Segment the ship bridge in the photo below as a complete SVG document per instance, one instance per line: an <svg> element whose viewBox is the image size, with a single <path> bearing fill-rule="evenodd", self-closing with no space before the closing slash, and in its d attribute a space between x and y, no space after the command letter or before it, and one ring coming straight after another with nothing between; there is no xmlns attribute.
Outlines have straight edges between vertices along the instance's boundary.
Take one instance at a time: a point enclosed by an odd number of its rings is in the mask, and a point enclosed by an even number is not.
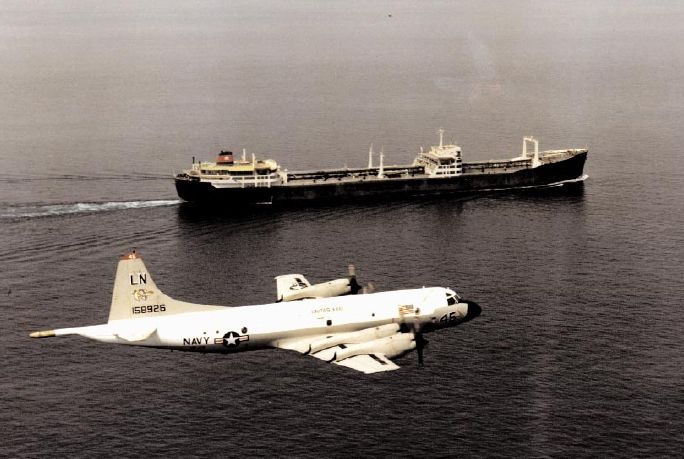
<svg viewBox="0 0 684 459"><path fill-rule="evenodd" d="M439 129L440 139L439 146L432 146L430 150L425 152L422 147L420 152L414 161L414 166L422 166L426 174L430 177L450 177L457 176L462 174L462 164L461 149L458 145L452 144L444 145L443 140L444 129Z"/></svg>

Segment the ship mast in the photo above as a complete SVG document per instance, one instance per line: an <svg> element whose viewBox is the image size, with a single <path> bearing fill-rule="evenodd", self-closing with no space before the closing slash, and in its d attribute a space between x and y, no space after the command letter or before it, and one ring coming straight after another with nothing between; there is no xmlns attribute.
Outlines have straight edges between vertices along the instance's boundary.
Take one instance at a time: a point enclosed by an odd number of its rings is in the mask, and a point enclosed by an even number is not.
<svg viewBox="0 0 684 459"><path fill-rule="evenodd" d="M380 163L378 173L378 178L384 178L384 147L381 147L380 158Z"/></svg>
<svg viewBox="0 0 684 459"><path fill-rule="evenodd" d="M541 163L539 157L539 143L537 139L531 136L524 136L523 139L523 147L522 158L527 160L528 156L527 151L527 146L528 142L534 143L534 154L532 160L532 167L534 168L538 167Z"/></svg>

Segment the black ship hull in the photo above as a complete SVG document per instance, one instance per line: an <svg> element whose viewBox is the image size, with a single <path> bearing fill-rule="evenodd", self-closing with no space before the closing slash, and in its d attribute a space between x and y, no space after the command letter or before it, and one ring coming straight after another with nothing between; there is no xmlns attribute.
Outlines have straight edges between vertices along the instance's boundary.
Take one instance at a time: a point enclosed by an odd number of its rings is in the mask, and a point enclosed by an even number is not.
<svg viewBox="0 0 684 459"><path fill-rule="evenodd" d="M342 181L335 178L308 184L291 183L267 187L223 188L215 188L208 182L204 182L185 176L177 176L175 182L179 197L186 201L202 205L209 205L224 209L266 204L282 206L287 205L302 205L313 202L352 202L360 200L383 200L432 195L481 192L516 189L527 187L539 187L580 178L583 174L583 169L588 154L584 151L565 160L511 172L488 173L475 171L454 177L443 178L409 177L388 178L383 180Z"/></svg>

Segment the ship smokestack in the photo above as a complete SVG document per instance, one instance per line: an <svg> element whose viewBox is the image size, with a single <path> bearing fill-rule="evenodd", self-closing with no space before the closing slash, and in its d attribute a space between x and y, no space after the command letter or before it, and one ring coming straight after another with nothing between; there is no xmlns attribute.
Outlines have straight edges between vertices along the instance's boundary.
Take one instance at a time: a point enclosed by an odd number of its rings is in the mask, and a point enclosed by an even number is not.
<svg viewBox="0 0 684 459"><path fill-rule="evenodd" d="M217 164L231 165L234 164L233 153L229 151L221 151L219 156L217 156L216 161Z"/></svg>

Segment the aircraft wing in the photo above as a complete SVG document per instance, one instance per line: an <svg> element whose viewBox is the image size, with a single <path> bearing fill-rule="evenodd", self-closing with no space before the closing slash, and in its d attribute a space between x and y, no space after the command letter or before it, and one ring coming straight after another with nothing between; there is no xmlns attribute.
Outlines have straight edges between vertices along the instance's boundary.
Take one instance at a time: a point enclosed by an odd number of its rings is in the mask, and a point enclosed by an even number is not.
<svg viewBox="0 0 684 459"><path fill-rule="evenodd" d="M356 370L364 372L366 374L399 369L400 367L393 362L384 354L380 352L375 352L355 355L341 360L336 360L334 356L342 354L349 347L343 344L339 346L335 346L313 354L314 357Z"/></svg>
<svg viewBox="0 0 684 459"><path fill-rule="evenodd" d="M382 354L369 354L367 355L358 355L336 363L337 364L356 370L361 371L367 374L385 371L389 371L401 368Z"/></svg>
<svg viewBox="0 0 684 459"><path fill-rule="evenodd" d="M354 332L350 332L321 335L316 335L279 341L275 347L292 350L332 363L350 368L365 373L372 373L395 370L400 367L390 360L416 348L414 333L399 333L399 324L388 324L377 327L373 327Z"/></svg>

